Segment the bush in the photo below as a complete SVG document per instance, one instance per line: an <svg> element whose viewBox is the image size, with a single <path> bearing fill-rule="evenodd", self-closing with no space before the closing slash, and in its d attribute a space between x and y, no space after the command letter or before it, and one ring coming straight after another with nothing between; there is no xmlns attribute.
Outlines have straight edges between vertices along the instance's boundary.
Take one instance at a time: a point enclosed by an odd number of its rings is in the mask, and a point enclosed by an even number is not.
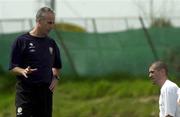
<svg viewBox="0 0 180 117"><path fill-rule="evenodd" d="M170 20L166 18L161 17L159 18L154 18L151 24L151 27L161 27L159 28L164 27L172 27L172 24Z"/></svg>
<svg viewBox="0 0 180 117"><path fill-rule="evenodd" d="M82 27L74 24L68 23L58 23L56 24L55 25L55 29L62 31L76 32L87 32L85 31L87 30Z"/></svg>

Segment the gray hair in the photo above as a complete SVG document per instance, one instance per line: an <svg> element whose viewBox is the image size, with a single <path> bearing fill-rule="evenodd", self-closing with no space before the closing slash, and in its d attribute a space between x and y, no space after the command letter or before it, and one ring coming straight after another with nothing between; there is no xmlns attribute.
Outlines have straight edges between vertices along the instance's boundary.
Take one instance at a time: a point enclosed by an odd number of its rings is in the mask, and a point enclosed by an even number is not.
<svg viewBox="0 0 180 117"><path fill-rule="evenodd" d="M54 11L50 8L48 7L43 7L39 9L36 15L36 21L43 19L44 19L45 13L48 13L49 12L55 15Z"/></svg>

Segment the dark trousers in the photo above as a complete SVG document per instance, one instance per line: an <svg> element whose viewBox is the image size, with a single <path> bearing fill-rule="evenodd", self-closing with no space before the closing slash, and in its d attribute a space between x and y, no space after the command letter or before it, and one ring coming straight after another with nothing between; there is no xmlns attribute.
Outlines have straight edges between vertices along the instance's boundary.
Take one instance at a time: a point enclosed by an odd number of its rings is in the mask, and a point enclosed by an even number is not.
<svg viewBox="0 0 180 117"><path fill-rule="evenodd" d="M52 93L49 89L49 84L29 84L21 82L17 82L16 87L16 117L52 117Z"/></svg>

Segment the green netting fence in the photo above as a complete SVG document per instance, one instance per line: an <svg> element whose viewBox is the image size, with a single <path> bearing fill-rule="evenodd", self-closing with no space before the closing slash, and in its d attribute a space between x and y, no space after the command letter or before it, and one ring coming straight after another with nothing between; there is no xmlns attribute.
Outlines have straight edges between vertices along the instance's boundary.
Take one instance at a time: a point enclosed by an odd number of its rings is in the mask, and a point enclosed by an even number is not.
<svg viewBox="0 0 180 117"><path fill-rule="evenodd" d="M141 30L130 30L122 32L104 33L99 34L95 33L88 33L66 32L62 32L58 31L61 37L60 39L56 32L53 32L50 34L55 40L60 48L61 52L62 60L63 64L63 68L62 70L63 74L74 74L72 66L62 46L61 40L63 40L64 45L65 45L70 56L75 69L78 75L82 76L87 75L101 75L117 73L145 74L148 72L148 67L155 59L150 46L147 41L144 31L140 29ZM166 61L170 67L170 70L174 72L180 70L180 55L178 51L180 48L180 28L155 28L153 29L149 29L148 31L151 36L151 40L154 45L156 51L159 59ZM0 65L4 68L2 69L8 70L9 58L11 45L14 40L17 36L22 33L17 33L15 34L0 35Z"/></svg>

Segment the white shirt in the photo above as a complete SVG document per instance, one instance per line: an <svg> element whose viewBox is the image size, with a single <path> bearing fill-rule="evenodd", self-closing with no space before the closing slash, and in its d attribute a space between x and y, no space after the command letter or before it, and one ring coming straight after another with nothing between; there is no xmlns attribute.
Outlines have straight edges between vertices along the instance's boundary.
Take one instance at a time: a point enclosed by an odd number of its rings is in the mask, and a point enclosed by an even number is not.
<svg viewBox="0 0 180 117"><path fill-rule="evenodd" d="M166 80L164 84L161 88L161 91L159 99L159 108L160 110L159 117L164 117L168 115L170 115L174 117L180 117L180 107L177 102L178 97L177 93L178 89L179 89L177 85L169 80Z"/></svg>
<svg viewBox="0 0 180 117"><path fill-rule="evenodd" d="M177 92L178 97L177 102L177 104L178 102L180 106L180 87Z"/></svg>

